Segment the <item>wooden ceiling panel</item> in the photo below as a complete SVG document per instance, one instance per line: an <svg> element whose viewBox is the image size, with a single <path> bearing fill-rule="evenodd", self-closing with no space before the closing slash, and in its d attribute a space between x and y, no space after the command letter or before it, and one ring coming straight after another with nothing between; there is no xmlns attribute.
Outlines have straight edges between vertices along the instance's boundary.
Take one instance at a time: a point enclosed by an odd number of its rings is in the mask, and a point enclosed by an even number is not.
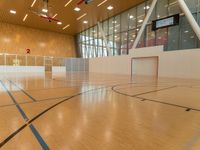
<svg viewBox="0 0 200 150"><path fill-rule="evenodd" d="M101 6L99 7L96 6L104 0L93 0L92 4L87 5L83 4L79 6L82 10L79 12L75 12L74 9L77 5L78 0L74 0L66 7L63 6L70 0L49 0L49 4L51 8L50 12L53 14L59 14L55 18L61 21L63 25L58 25L54 22L49 22L32 13L31 13L30 9L38 11L41 10L41 4L42 0L37 0L33 8L31 8L31 5L34 0L0 0L0 21L9 23L22 25L35 28L48 30L58 32L74 35L79 32L94 25L99 21L101 21L113 16L123 11L140 3L145 0L109 0ZM111 11L108 11L107 8L110 4L115 8ZM18 11L15 15L9 13L10 9ZM87 13L87 15L81 19L77 21L76 19L85 13ZM25 22L23 22L23 19L26 14L29 14ZM69 24L71 26L64 30L62 28ZM85 25L82 21L87 20L89 23Z"/></svg>

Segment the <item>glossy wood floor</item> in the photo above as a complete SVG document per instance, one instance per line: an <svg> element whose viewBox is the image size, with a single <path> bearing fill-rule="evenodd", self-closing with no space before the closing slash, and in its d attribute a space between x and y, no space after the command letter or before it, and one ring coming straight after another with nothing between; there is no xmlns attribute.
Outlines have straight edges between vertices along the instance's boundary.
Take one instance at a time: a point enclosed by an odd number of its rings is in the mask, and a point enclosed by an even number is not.
<svg viewBox="0 0 200 150"><path fill-rule="evenodd" d="M66 74L1 74L0 89L0 145L2 150L38 150L42 149L63 150L200 150L200 81L196 80L176 79L164 78L156 79L148 77L133 77L132 80L129 76L77 73L68 73Z"/></svg>

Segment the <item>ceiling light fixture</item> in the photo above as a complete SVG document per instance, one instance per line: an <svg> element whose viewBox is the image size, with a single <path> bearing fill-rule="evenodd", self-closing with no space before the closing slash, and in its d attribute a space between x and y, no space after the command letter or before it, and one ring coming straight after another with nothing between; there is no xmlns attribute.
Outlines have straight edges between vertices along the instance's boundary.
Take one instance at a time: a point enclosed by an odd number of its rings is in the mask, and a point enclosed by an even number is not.
<svg viewBox="0 0 200 150"><path fill-rule="evenodd" d="M58 25L61 25L63 23L61 22L57 22Z"/></svg>
<svg viewBox="0 0 200 150"><path fill-rule="evenodd" d="M118 22L116 21L112 21L113 24L116 24Z"/></svg>
<svg viewBox="0 0 200 150"><path fill-rule="evenodd" d="M88 21L84 20L86 21L83 21L84 24L88 24Z"/></svg>
<svg viewBox="0 0 200 150"><path fill-rule="evenodd" d="M43 7L42 12L47 13L48 11L49 10L44 8Z"/></svg>
<svg viewBox="0 0 200 150"><path fill-rule="evenodd" d="M37 0L34 0L31 5L32 8L35 4Z"/></svg>
<svg viewBox="0 0 200 150"><path fill-rule="evenodd" d="M69 27L70 27L70 24L66 25L64 28L63 26L63 30L64 30Z"/></svg>
<svg viewBox="0 0 200 150"><path fill-rule="evenodd" d="M65 5L64 7L66 7L74 0L69 0Z"/></svg>
<svg viewBox="0 0 200 150"><path fill-rule="evenodd" d="M81 16L76 19L79 20L88 14L86 13Z"/></svg>
<svg viewBox="0 0 200 150"><path fill-rule="evenodd" d="M113 6L108 6L107 8L108 10L112 10L113 8Z"/></svg>
<svg viewBox="0 0 200 150"><path fill-rule="evenodd" d="M96 6L98 7L102 5L109 0L105 0L103 1Z"/></svg>
<svg viewBox="0 0 200 150"><path fill-rule="evenodd" d="M81 9L79 7L75 7L74 10L75 11L79 12Z"/></svg>
<svg viewBox="0 0 200 150"><path fill-rule="evenodd" d="M144 9L147 10L151 7L149 6L145 6Z"/></svg>
<svg viewBox="0 0 200 150"><path fill-rule="evenodd" d="M12 14L16 14L16 11L14 10L10 10L11 15Z"/></svg>
<svg viewBox="0 0 200 150"><path fill-rule="evenodd" d="M142 20L137 21L140 23L141 23L144 21Z"/></svg>
<svg viewBox="0 0 200 150"><path fill-rule="evenodd" d="M135 17L132 15L130 15L129 18L132 19Z"/></svg>
<svg viewBox="0 0 200 150"><path fill-rule="evenodd" d="M23 22L25 22L28 16L28 15L27 13L23 19Z"/></svg>
<svg viewBox="0 0 200 150"><path fill-rule="evenodd" d="M58 14L57 13L51 18L55 18Z"/></svg>

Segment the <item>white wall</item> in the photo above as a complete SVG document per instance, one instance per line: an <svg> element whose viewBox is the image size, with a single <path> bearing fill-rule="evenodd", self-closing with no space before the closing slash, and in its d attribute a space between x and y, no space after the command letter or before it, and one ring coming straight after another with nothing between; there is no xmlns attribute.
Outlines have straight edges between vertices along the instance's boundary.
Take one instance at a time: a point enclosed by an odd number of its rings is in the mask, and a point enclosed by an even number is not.
<svg viewBox="0 0 200 150"><path fill-rule="evenodd" d="M95 58L89 59L89 72L103 73L116 74L130 74L131 72L131 64L130 57L126 55L124 56L115 56L109 57Z"/></svg>
<svg viewBox="0 0 200 150"><path fill-rule="evenodd" d="M66 72L66 67L64 66L52 66L52 72Z"/></svg>
<svg viewBox="0 0 200 150"><path fill-rule="evenodd" d="M22 72L37 73L41 73L45 72L45 68L42 66L0 66L0 72L8 72L6 73L13 72Z"/></svg>
<svg viewBox="0 0 200 150"><path fill-rule="evenodd" d="M155 76L156 78L158 71L158 61L157 57L141 57L143 58L132 59L132 75L136 75Z"/></svg>
<svg viewBox="0 0 200 150"><path fill-rule="evenodd" d="M168 77L185 78L200 79L200 49L179 50L175 51L163 51L163 46L159 46L155 47L150 47L131 50L129 55L127 56L117 56L100 58L96 58L90 59L89 64L89 71L92 72L104 73L123 74L130 74L131 72L131 58L134 57L139 57L158 56L159 58L159 77Z"/></svg>

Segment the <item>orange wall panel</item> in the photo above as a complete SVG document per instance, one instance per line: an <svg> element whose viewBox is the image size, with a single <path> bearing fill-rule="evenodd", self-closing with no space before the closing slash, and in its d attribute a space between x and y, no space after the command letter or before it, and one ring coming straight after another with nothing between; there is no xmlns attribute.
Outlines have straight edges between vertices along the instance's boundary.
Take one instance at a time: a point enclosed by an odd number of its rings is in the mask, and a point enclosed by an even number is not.
<svg viewBox="0 0 200 150"><path fill-rule="evenodd" d="M0 53L22 54L26 54L26 50L28 47L31 51L31 55L51 56L60 57L75 57L76 55L75 48L75 44L74 37L70 35L43 30L36 29L23 26L16 25L5 23L0 22Z"/></svg>

